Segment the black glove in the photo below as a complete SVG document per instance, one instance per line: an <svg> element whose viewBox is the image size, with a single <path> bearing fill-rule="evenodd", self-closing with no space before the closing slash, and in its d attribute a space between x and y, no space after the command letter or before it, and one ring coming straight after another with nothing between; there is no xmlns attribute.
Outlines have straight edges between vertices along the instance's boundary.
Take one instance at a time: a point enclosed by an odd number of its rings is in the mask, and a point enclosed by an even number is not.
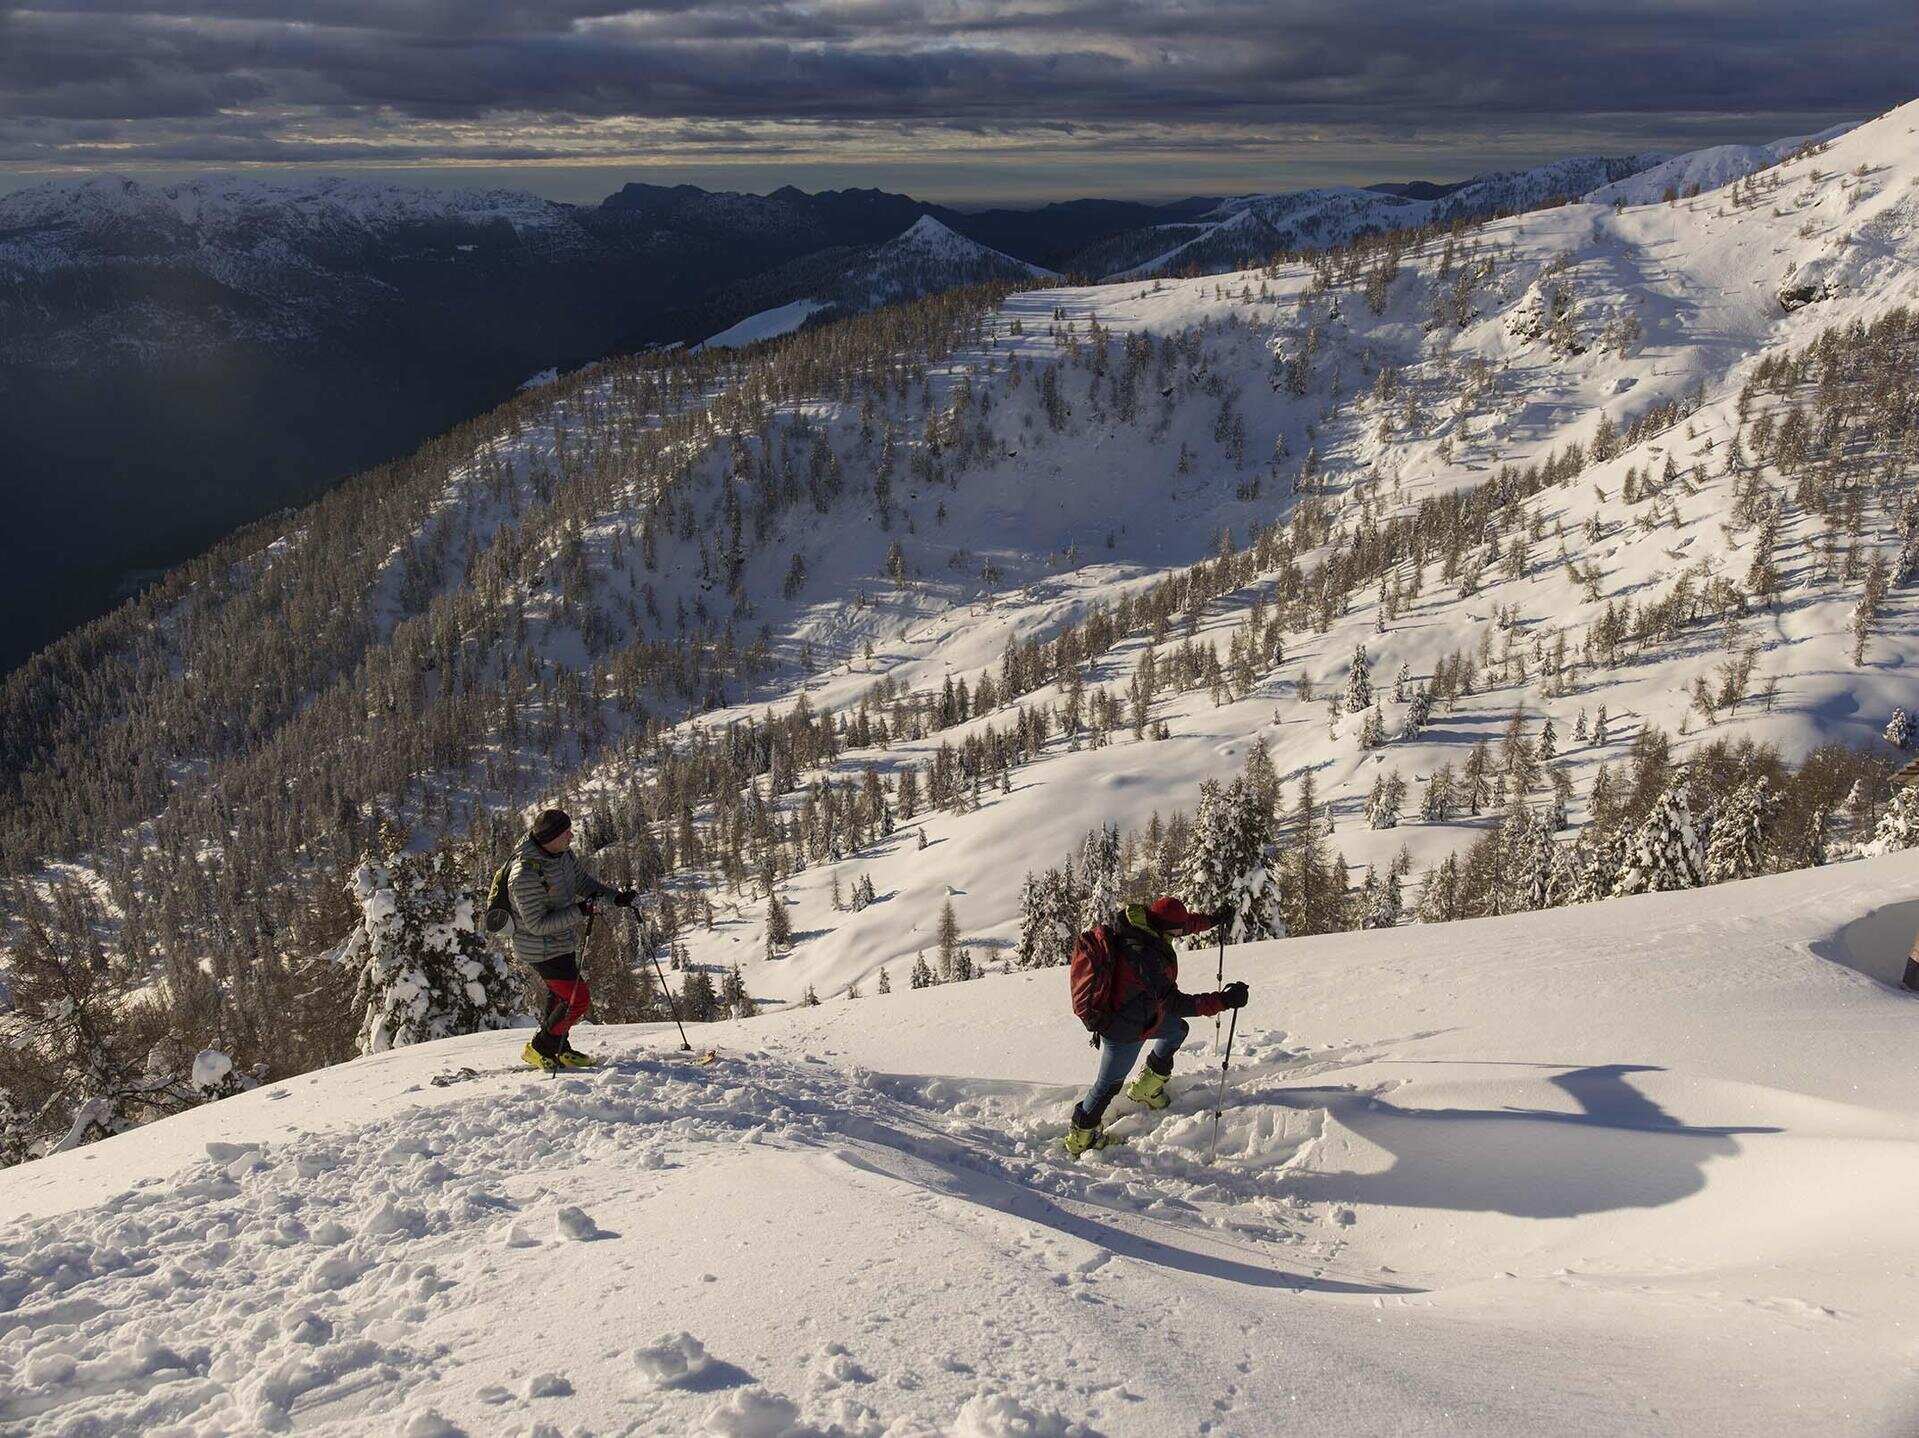
<svg viewBox="0 0 1919 1438"><path fill-rule="evenodd" d="M1244 1007L1248 1001L1249 993L1248 985L1240 980L1227 985L1219 994L1224 1008L1236 1010Z"/></svg>
<svg viewBox="0 0 1919 1438"><path fill-rule="evenodd" d="M629 888L620 890L615 894L614 903L620 907L630 907L638 897L638 890Z"/></svg>
<svg viewBox="0 0 1919 1438"><path fill-rule="evenodd" d="M1228 904L1222 906L1211 916L1214 927L1224 930L1230 930L1235 914L1233 907Z"/></svg>

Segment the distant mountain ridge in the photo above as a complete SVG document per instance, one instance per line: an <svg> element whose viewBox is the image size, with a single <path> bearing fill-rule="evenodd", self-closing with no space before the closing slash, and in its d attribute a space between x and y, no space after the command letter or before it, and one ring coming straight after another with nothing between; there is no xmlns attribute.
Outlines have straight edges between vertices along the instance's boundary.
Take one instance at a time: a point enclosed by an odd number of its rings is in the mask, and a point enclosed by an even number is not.
<svg viewBox="0 0 1919 1438"><path fill-rule="evenodd" d="M292 185L220 175L160 186L115 176L39 185L0 197L0 445L14 477L16 519L46 539L10 567L3 598L19 619L0 646L0 669L102 609L138 575L166 568L247 520L311 497L338 477L397 455L511 394L528 375L628 348L704 341L765 312L811 300L811 320L958 284L1023 281L1051 271L1089 278L1230 269L1281 251L1338 244L1362 233L1449 217L1516 209L1643 172L1661 156L1589 157L1447 185L1416 182L1150 204L1094 199L968 213L873 188L809 193L788 185L764 196L635 183L585 207L508 190L437 191L331 177ZM905 244L923 220L953 239L940 251Z"/></svg>

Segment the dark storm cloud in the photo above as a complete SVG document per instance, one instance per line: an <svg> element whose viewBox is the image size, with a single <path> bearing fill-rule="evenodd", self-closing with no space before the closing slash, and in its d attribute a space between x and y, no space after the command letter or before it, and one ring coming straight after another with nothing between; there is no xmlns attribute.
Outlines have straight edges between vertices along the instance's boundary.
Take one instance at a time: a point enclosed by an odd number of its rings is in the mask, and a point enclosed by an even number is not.
<svg viewBox="0 0 1919 1438"><path fill-rule="evenodd" d="M166 145L188 151L203 127L210 159L236 117L264 143L291 112L325 117L328 139L403 144L407 122L541 121L522 156L553 141L552 125L620 117L685 121L692 136L727 133L709 127L765 121L936 123L969 127L1232 124L1358 127L1383 135L1504 124L1715 138L1754 138L1762 117L1858 115L1911 98L1919 70L1919 29L1910 0L1681 0L1461 0L1440 8L1410 0L1191 0L1184 4L1115 0L855 0L851 3L715 4L676 0L47 0L0 11L0 120L124 123L119 140L141 144L143 121L175 121Z"/></svg>

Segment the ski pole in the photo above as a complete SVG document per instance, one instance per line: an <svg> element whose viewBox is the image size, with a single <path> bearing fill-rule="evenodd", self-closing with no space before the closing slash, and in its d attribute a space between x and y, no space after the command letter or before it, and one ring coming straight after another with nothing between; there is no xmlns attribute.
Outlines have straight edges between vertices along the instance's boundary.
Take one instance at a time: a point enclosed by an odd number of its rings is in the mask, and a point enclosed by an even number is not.
<svg viewBox="0 0 1919 1438"><path fill-rule="evenodd" d="M659 980L661 991L681 1037L682 1041L682 1051L691 1051L691 1046L684 1031L671 990L665 978L658 956L656 946L648 945L651 955L652 962ZM637 912L634 921L639 922Z"/></svg>
<svg viewBox="0 0 1919 1438"><path fill-rule="evenodd" d="M1228 1027L1226 1047L1222 1062L1213 1115L1214 1121L1208 1160L1209 1167L1216 1158L1220 1123L1223 1116L1223 1094L1233 1041L1236 1032L1237 1008L1234 1008Z"/></svg>
<svg viewBox="0 0 1919 1438"><path fill-rule="evenodd" d="M1216 990L1224 988L1223 977L1224 954L1226 943L1227 923L1221 923L1218 927L1218 961L1216 977ZM1215 1014L1215 1052L1220 1052L1220 1024L1219 1015Z"/></svg>

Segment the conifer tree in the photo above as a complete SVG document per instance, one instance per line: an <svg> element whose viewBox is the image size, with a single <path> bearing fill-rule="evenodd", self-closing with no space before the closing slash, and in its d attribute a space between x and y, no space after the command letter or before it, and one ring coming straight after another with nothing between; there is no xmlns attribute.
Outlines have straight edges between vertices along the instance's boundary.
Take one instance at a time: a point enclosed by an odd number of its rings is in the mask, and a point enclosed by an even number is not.
<svg viewBox="0 0 1919 1438"><path fill-rule="evenodd" d="M1364 712L1371 707L1374 701L1370 677L1370 664L1364 643L1355 647L1351 662L1345 693L1344 707L1348 713L1356 714Z"/></svg>
<svg viewBox="0 0 1919 1438"><path fill-rule="evenodd" d="M1421 817L1428 822L1445 822L1450 819L1458 803L1456 782L1451 763L1443 763L1430 777L1421 806Z"/></svg>
<svg viewBox="0 0 1919 1438"><path fill-rule="evenodd" d="M1919 848L1919 785L1907 785L1897 790L1892 800L1882 812L1873 839L1861 848L1862 855L1872 856Z"/></svg>
<svg viewBox="0 0 1919 1438"><path fill-rule="evenodd" d="M1390 868L1383 877L1378 873L1375 866L1369 865L1362 888L1359 903L1361 929L1377 929L1394 927L1398 924L1403 906L1401 880L1396 870Z"/></svg>
<svg viewBox="0 0 1919 1438"><path fill-rule="evenodd" d="M758 1011L755 1003L748 994L740 967L736 961L731 967L722 982L720 994L720 1005L732 1018L741 1019L754 1017Z"/></svg>
<svg viewBox="0 0 1919 1438"><path fill-rule="evenodd" d="M1376 701L1366 712L1361 727L1359 742L1361 749L1372 749L1382 747L1386 744L1383 716L1380 707Z"/></svg>
<svg viewBox="0 0 1919 1438"><path fill-rule="evenodd" d="M1462 886L1457 855L1450 852L1439 864L1428 870L1422 879L1415 907L1416 916L1421 923L1449 922L1466 916L1461 890Z"/></svg>
<svg viewBox="0 0 1919 1438"><path fill-rule="evenodd" d="M725 1016L710 975L704 968L689 965L683 973L679 1008L684 1019L701 1022L710 1022Z"/></svg>
<svg viewBox="0 0 1919 1438"><path fill-rule="evenodd" d="M888 969L883 965L878 972L876 984L876 993L882 996L890 994L892 990Z"/></svg>
<svg viewBox="0 0 1919 1438"><path fill-rule="evenodd" d="M1884 731L1885 741L1899 751L1910 751L1913 745L1913 728L1906 711L1901 707L1895 707Z"/></svg>
<svg viewBox="0 0 1919 1438"><path fill-rule="evenodd" d="M1365 812L1369 827L1375 830L1391 829L1398 826L1405 798L1406 785L1398 770L1394 769L1376 778L1368 799Z"/></svg>
<svg viewBox="0 0 1919 1438"><path fill-rule="evenodd" d="M1429 687L1422 683L1413 692L1401 733L1402 738L1417 738L1429 721L1432 700Z"/></svg>
<svg viewBox="0 0 1919 1438"><path fill-rule="evenodd" d="M1486 741L1480 739L1470 750L1461 776L1460 787L1469 815L1480 816L1491 797L1491 757Z"/></svg>
<svg viewBox="0 0 1919 1438"><path fill-rule="evenodd" d="M765 952L769 959L776 958L791 947L793 940L793 932L785 901L777 890L769 891L765 925Z"/></svg>
<svg viewBox="0 0 1919 1438"><path fill-rule="evenodd" d="M909 974L909 986L913 989L921 989L931 987L936 981L934 975L925 958L923 949L916 956L915 962Z"/></svg>
<svg viewBox="0 0 1919 1438"><path fill-rule="evenodd" d="M1322 817L1310 768L1301 775L1291 825L1292 831L1282 852L1280 883L1284 921L1289 934L1301 936L1333 932L1344 929L1345 876L1328 852L1323 838Z"/></svg>
<svg viewBox="0 0 1919 1438"><path fill-rule="evenodd" d="M364 1054L445 1037L507 1027L520 1010L519 986L502 955L490 949L475 923L475 899L460 877L452 851L443 847L423 856L403 853L396 836L389 836L384 859L364 861L354 872L349 889L361 908L361 922L351 935L343 961L359 973L354 1006L361 1016L357 1048Z"/></svg>
<svg viewBox="0 0 1919 1438"><path fill-rule="evenodd" d="M1244 777L1248 785L1258 797L1269 816L1277 815L1282 793L1282 786L1264 738L1255 738L1244 769Z"/></svg>
<svg viewBox="0 0 1919 1438"><path fill-rule="evenodd" d="M1767 778L1763 775L1741 787L1722 805L1713 824L1706 849L1705 876L1707 883L1718 883L1754 877L1762 871L1771 818L1776 805Z"/></svg>
<svg viewBox="0 0 1919 1438"><path fill-rule="evenodd" d="M953 982L959 954L960 929L950 897L943 901L938 921L937 936L937 963L940 983Z"/></svg>
<svg viewBox="0 0 1919 1438"><path fill-rule="evenodd" d="M1182 886L1186 902L1201 911L1214 911L1225 903L1232 883L1237 874L1234 826L1235 818L1223 787L1218 781L1209 779L1202 783L1197 811L1193 823L1192 843Z"/></svg>
<svg viewBox="0 0 1919 1438"><path fill-rule="evenodd" d="M1687 800L1685 784L1682 780L1671 783L1633 837L1612 892L1624 895L1695 888L1704 881L1705 860Z"/></svg>
<svg viewBox="0 0 1919 1438"><path fill-rule="evenodd" d="M1083 843L1079 877L1084 896L1079 916L1079 928L1088 928L1107 921L1120 906L1122 885L1120 836L1117 824L1109 823L1088 832Z"/></svg>

